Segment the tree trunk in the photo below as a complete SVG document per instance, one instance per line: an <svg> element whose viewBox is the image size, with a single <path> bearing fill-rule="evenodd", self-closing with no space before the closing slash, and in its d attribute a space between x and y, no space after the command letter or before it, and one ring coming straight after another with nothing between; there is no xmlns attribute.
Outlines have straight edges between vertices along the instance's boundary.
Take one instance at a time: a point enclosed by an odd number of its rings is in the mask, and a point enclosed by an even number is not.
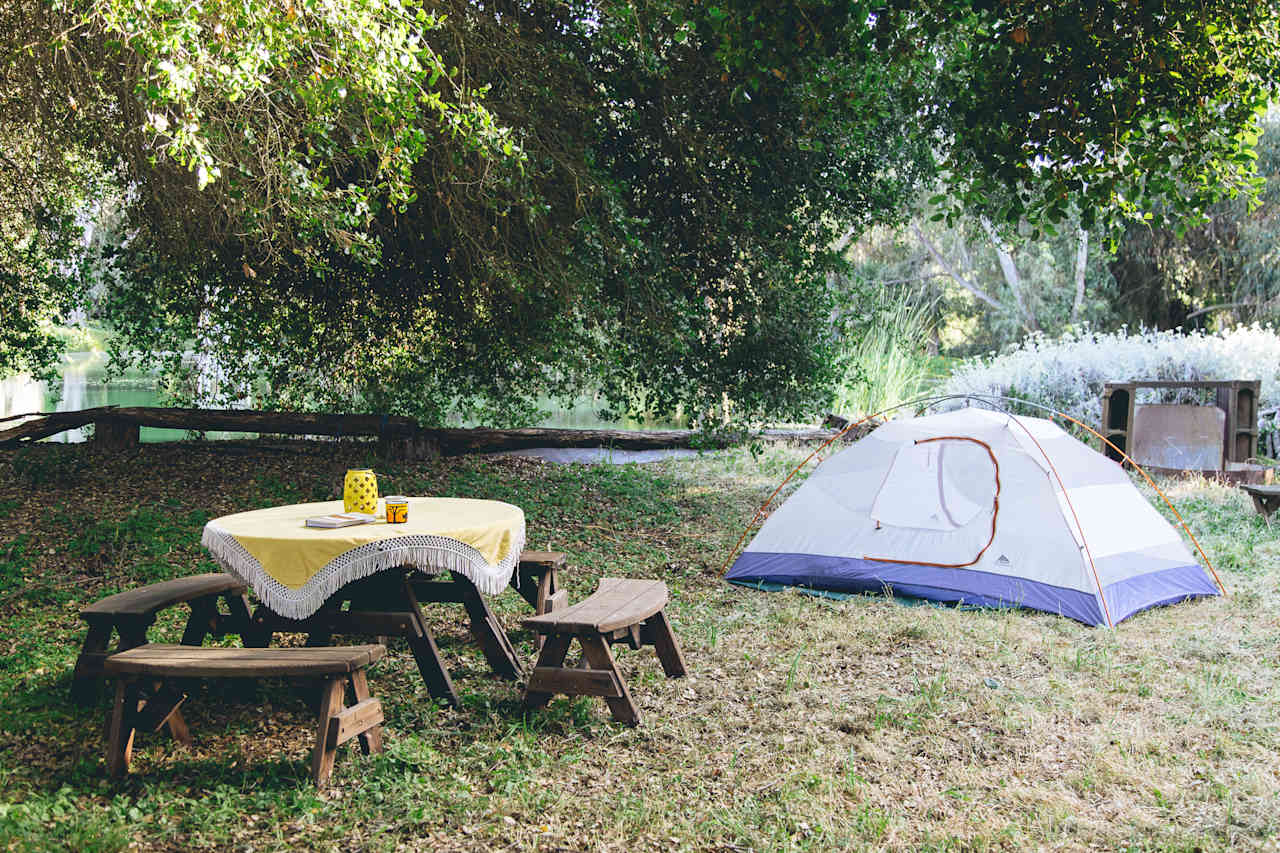
<svg viewBox="0 0 1280 853"><path fill-rule="evenodd" d="M1040 330L1034 313L1030 308L1024 297L1021 279L1012 256L1005 247L988 219L984 216L980 218L981 224L991 240L997 255L1002 272L1013 296L1019 314L1026 329L1033 332Z"/></svg>
<svg viewBox="0 0 1280 853"><path fill-rule="evenodd" d="M1079 233L1079 238L1075 269L1075 291L1070 321L1074 325L1078 323L1083 308L1085 293L1085 278L1089 238L1087 229L1080 228Z"/></svg>

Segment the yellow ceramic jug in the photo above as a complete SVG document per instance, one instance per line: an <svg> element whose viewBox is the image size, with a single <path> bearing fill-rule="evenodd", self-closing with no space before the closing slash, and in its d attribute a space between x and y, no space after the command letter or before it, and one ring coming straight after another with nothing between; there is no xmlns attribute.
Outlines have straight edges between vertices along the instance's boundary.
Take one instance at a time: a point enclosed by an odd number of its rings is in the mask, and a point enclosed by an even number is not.
<svg viewBox="0 0 1280 853"><path fill-rule="evenodd" d="M376 514L378 495L376 475L371 469L349 469L346 473L344 480L344 511Z"/></svg>

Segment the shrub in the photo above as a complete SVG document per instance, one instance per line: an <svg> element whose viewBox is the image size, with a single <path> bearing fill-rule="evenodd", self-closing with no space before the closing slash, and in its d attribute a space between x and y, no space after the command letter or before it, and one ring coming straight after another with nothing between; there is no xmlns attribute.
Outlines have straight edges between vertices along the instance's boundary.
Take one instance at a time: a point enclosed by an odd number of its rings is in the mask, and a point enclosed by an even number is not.
<svg viewBox="0 0 1280 853"><path fill-rule="evenodd" d="M930 379L930 360L926 350L933 328L932 317L934 306L931 302L904 293L891 298L867 314L856 333L845 335L841 342L840 362L843 366L831 403L831 411L850 417L870 414L916 397Z"/></svg>
<svg viewBox="0 0 1280 853"><path fill-rule="evenodd" d="M956 394L969 393L1005 396L1049 406L1095 426L1100 421L1102 388L1106 382L1137 380L1261 380L1260 409L1266 409L1280 404L1280 336L1272 326L1255 324L1212 333L1173 330L1098 332L1087 329L1054 339L1034 335L998 354L969 361L954 371L943 387L943 393ZM1205 392L1139 390L1137 402L1207 402Z"/></svg>

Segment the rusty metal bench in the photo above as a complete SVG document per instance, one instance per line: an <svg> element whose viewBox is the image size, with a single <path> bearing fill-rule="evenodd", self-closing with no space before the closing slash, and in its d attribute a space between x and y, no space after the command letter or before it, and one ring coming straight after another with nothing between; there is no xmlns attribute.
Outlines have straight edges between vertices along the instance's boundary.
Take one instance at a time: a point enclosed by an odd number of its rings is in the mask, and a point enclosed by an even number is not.
<svg viewBox="0 0 1280 853"><path fill-rule="evenodd" d="M312 776L317 786L323 786L331 774L338 746L357 736L365 754L382 751L381 725L383 717L380 701L370 695L365 668L385 655L384 645L261 649L240 649L176 645L148 644L109 656L104 664L104 674L117 678L117 688L109 725L106 761L110 776L124 775L130 762L135 731L156 731L167 723L176 740L189 745L192 741L179 708L188 696L174 683L186 679L291 677L323 679L317 733L312 762ZM343 707L346 684L350 683L356 703Z"/></svg>
<svg viewBox="0 0 1280 853"><path fill-rule="evenodd" d="M95 698L113 633L119 633L117 651L124 651L147 643L146 634L160 611L186 602L191 610L181 642L185 645L199 646L207 635L220 636L230 633L244 634L251 626L245 585L226 573L209 573L156 583L108 596L82 610L80 615L88 624L88 631L73 673L72 696L82 706ZM226 602L228 613L220 613L217 603L220 598Z"/></svg>
<svg viewBox="0 0 1280 853"><path fill-rule="evenodd" d="M555 694L600 696L605 699L615 720L631 726L639 724L639 712L618 669L609 646L625 642L634 649L652 645L668 678L685 676L687 670L678 643L664 612L668 597L666 585L660 581L602 578L593 594L577 604L523 620L523 626L546 636L538 660L525 688L524 703L529 708L544 706ZM574 637L580 642L586 668L566 667L565 660Z"/></svg>

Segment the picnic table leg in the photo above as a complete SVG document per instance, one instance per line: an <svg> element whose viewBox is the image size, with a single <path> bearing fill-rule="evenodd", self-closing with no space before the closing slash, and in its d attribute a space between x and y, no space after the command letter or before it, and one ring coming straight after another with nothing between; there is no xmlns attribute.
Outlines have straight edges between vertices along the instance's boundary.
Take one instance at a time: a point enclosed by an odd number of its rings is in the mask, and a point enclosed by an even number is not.
<svg viewBox="0 0 1280 853"><path fill-rule="evenodd" d="M243 644L247 647L252 647L256 639L255 632L255 627L252 619L248 597L245 593L226 593L223 597L228 609L228 615L218 619L217 627L220 634L233 633L240 634Z"/></svg>
<svg viewBox="0 0 1280 853"><path fill-rule="evenodd" d="M325 647L332 644L332 640L333 632L325 627L321 626L309 632L305 645L307 647Z"/></svg>
<svg viewBox="0 0 1280 853"><path fill-rule="evenodd" d="M216 598L211 596L194 599L190 603L191 611L181 641L181 645L201 646L206 635L216 626L218 614Z"/></svg>
<svg viewBox="0 0 1280 853"><path fill-rule="evenodd" d="M435 698L445 700L451 707L457 707L460 703L450 676L441 659L439 650L419 606L409 575L403 577L403 594L412 618L412 629L408 637L409 646L414 655L418 668L430 694Z"/></svg>
<svg viewBox="0 0 1280 853"><path fill-rule="evenodd" d="M313 616L308 619L308 636L304 646L311 647L325 647L332 644L333 631L326 618L328 614L341 609L342 604L341 600L335 597L328 600Z"/></svg>
<svg viewBox="0 0 1280 853"><path fill-rule="evenodd" d="M252 627L250 632L242 635L242 639L246 648L265 648L269 647L274 638L274 631L269 627L270 621L274 613L261 604L254 612L252 618Z"/></svg>
<svg viewBox="0 0 1280 853"><path fill-rule="evenodd" d="M522 670L519 658L496 616L470 580L457 572L452 572L453 578L469 617L471 631L483 649L488 665L503 678L514 679L521 677Z"/></svg>

